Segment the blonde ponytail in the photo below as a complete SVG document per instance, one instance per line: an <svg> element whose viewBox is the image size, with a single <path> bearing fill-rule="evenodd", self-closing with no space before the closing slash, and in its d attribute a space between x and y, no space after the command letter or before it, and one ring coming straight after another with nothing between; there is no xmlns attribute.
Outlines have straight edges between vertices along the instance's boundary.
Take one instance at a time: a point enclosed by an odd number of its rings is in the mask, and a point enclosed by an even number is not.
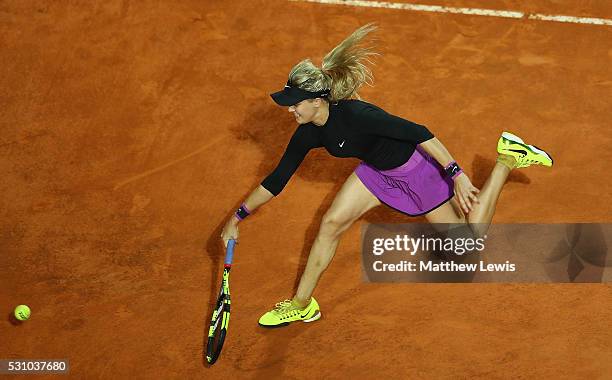
<svg viewBox="0 0 612 380"><path fill-rule="evenodd" d="M305 90L315 92L330 88L329 101L336 101L353 97L359 98L357 91L364 84L373 85L373 76L371 71L365 63L372 63L371 57L378 54L370 47L365 47L360 44L366 35L377 28L374 24L368 24L359 28L326 55L323 59L321 68L316 67L309 59L305 59L293 67L289 75L289 80L291 84Z"/></svg>

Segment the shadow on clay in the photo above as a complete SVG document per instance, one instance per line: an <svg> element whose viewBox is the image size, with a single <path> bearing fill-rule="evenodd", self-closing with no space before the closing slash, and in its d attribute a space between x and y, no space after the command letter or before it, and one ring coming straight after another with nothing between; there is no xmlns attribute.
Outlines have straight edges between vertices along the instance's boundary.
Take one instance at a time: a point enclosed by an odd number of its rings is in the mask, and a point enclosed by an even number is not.
<svg viewBox="0 0 612 380"><path fill-rule="evenodd" d="M473 185L480 189L481 189L494 167L496 162L495 159L487 158L480 155L475 155L474 159L472 162L472 172L467 174L471 178ZM508 177L507 182L513 182L525 184L530 184L531 182L529 177L519 170L513 170Z"/></svg>
<svg viewBox="0 0 612 380"><path fill-rule="evenodd" d="M14 326L19 326L23 324L23 322L18 320L15 316L13 312L9 312L11 313L8 313L7 320Z"/></svg>

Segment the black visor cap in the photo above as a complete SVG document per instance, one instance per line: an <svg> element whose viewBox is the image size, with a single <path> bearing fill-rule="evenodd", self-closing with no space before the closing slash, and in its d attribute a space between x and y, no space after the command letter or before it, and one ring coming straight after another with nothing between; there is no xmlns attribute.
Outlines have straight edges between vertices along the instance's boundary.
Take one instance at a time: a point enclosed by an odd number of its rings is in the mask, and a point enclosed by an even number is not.
<svg viewBox="0 0 612 380"><path fill-rule="evenodd" d="M301 89L297 87L293 87L288 83L282 91L271 94L272 99L280 106L291 106L296 104L304 100L308 99L312 99L322 97L327 97L329 94L329 90L325 90L316 92L312 92Z"/></svg>

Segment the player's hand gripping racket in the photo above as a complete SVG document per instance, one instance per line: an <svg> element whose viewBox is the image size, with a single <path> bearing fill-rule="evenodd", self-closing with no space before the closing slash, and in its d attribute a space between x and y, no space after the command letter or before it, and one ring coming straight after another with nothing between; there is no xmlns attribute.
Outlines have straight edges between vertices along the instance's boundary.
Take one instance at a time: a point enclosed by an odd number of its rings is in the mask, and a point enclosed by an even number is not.
<svg viewBox="0 0 612 380"><path fill-rule="evenodd" d="M229 325L230 313L230 304L229 275L232 264L235 240L229 239L227 247L221 288L211 320L208 337L207 352L207 361L211 364L215 363L219 356L226 336Z"/></svg>

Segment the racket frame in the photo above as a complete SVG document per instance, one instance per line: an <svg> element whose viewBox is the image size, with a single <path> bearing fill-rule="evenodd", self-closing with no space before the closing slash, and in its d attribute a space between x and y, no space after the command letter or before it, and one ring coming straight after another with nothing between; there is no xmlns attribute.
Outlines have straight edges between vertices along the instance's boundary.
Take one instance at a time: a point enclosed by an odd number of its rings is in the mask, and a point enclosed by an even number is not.
<svg viewBox="0 0 612 380"><path fill-rule="evenodd" d="M216 305L212 315L209 330L207 348L207 362L212 365L216 362L221 352L229 326L231 298L230 296L229 277L233 259L233 253L235 245L235 240L229 239L227 247L224 266L222 283ZM215 347L215 334L219 334Z"/></svg>

